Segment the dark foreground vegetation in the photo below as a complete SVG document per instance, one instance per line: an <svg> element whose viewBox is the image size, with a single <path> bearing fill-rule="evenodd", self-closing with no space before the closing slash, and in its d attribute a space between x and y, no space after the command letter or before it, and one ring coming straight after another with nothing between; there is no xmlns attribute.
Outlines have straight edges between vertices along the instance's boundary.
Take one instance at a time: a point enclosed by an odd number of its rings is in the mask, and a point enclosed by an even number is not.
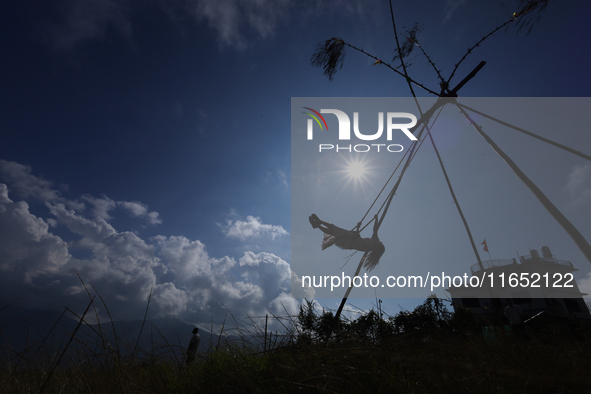
<svg viewBox="0 0 591 394"><path fill-rule="evenodd" d="M503 329L485 336L479 322L467 311L454 314L444 308L441 299L430 298L412 312L403 312L391 317L372 311L352 321L335 321L332 312L317 313L311 303L305 303L287 326L287 335L264 336L264 328L242 327L242 338L231 342L223 338L208 344L196 361L186 367L180 344L153 352L141 352L132 345L127 347L103 333L92 344L89 339L78 341L76 329L65 343L16 352L4 344L0 372L0 393L330 393L591 393L590 331L578 324L517 332Z"/></svg>

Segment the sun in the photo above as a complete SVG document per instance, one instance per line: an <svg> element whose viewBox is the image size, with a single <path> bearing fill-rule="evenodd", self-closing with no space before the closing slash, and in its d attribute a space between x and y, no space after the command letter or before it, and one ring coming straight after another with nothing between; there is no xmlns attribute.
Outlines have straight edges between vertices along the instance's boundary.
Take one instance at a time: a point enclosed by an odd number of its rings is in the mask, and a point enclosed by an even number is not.
<svg viewBox="0 0 591 394"><path fill-rule="evenodd" d="M359 160L353 160L348 163L346 168L347 176L354 181L360 180L366 177L367 173L367 168L366 163Z"/></svg>
<svg viewBox="0 0 591 394"><path fill-rule="evenodd" d="M355 189L359 188L363 189L368 183L372 168L368 165L368 160L362 157L355 157L353 158L343 158L342 166L339 172L342 174L345 181L345 188L346 188L352 185Z"/></svg>

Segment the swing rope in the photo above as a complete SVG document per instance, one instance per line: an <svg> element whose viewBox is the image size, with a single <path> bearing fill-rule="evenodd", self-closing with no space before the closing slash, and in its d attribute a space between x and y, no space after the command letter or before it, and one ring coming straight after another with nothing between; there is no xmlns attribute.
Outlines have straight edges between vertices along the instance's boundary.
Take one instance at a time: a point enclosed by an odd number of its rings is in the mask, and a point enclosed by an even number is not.
<svg viewBox="0 0 591 394"><path fill-rule="evenodd" d="M406 170L409 167L410 163L415 156L424 141L424 138L421 140L422 133L427 126L428 120L425 123L425 115L422 115L419 125L422 123L422 127L417 135L417 139L422 142L417 146L416 141L411 147L409 151L409 155L397 182L389 194L384 211L380 220L377 225L376 231L379 229L395 193L399 185ZM335 317L336 320L338 320L353 287L353 283L351 283L345 294L337 311ZM361 259L355 272L354 277L358 276L362 266L369 252L365 252ZM430 111L437 107L437 104L432 107ZM370 221L365 226L369 225Z"/></svg>
<svg viewBox="0 0 591 394"><path fill-rule="evenodd" d="M468 110L510 128L542 141L557 147L571 153L590 161L591 161L591 157L581 152L556 142L540 136L534 133L508 123L477 110L462 104L457 103L460 107Z"/></svg>
<svg viewBox="0 0 591 394"><path fill-rule="evenodd" d="M485 140L491 147L503 160L526 186L531 190L534 195L546 209L563 228L579 248L588 261L591 262L591 246L584 237L578 230L546 196L521 170L513 161L484 131L457 102L456 106L460 112L470 123L473 127Z"/></svg>
<svg viewBox="0 0 591 394"><path fill-rule="evenodd" d="M399 168L406 156L410 154L411 156L403 168L407 168L418 152L418 151L426 139L424 137L420 142L418 147L414 149L416 143L415 141L411 147L405 154L389 177L380 191L366 212L361 220L355 228L358 228L360 233L362 231L373 222L373 218L362 227L360 225L368 215ZM397 191L399 185L405 170L403 169L398 181L393 187L376 213L379 214L384 208L384 207ZM439 112L432 123L431 128L435 124L443 108L442 106ZM379 228L387 210L386 209L378 226ZM422 129L417 138L420 139L422 131Z"/></svg>
<svg viewBox="0 0 591 394"><path fill-rule="evenodd" d="M407 150L403 157L401 159L396 167L389 177L380 191L366 212L355 228L360 232L364 230L373 220L372 218L364 227L360 228L361 223L363 222L371 210L376 203L388 184L402 163L404 159L410 151ZM380 212L383 206L378 210L378 214Z"/></svg>

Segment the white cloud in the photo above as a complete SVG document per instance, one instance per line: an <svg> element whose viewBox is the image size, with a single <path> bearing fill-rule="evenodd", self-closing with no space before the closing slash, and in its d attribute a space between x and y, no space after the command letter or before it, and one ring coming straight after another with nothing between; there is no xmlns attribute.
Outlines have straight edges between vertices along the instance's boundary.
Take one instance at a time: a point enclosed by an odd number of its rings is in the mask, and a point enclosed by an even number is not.
<svg viewBox="0 0 591 394"><path fill-rule="evenodd" d="M130 214L137 217L143 216L147 214L147 206L144 204L137 202L127 202L121 201L123 202L119 202L119 204L129 211Z"/></svg>
<svg viewBox="0 0 591 394"><path fill-rule="evenodd" d="M191 297L186 291L179 289L171 282L157 285L153 291L152 297L157 309L156 314L163 314L178 315L187 309L187 303L190 301Z"/></svg>
<svg viewBox="0 0 591 394"><path fill-rule="evenodd" d="M239 239L243 241L248 238L259 237L269 235L272 239L289 234L281 225L274 225L264 224L260 222L260 218L251 216L247 216L246 221L240 220L233 221L231 220L227 220L227 225L224 229L224 232L227 237Z"/></svg>
<svg viewBox="0 0 591 394"><path fill-rule="evenodd" d="M109 220L113 218L109 213L118 207L122 207L127 213L134 217L147 220L151 224L161 224L162 222L158 212L148 212L148 206L140 202L115 201L105 196L99 198L95 198L91 196L85 195L81 197L93 207L94 216L105 220Z"/></svg>
<svg viewBox="0 0 591 394"><path fill-rule="evenodd" d="M136 235L130 232L118 232L100 216L92 220L81 217L74 212L66 210L63 204L48 204L49 209L59 222L67 226L70 231L82 237L80 240L71 243L71 247L89 252L91 257L83 259L72 258L68 266L68 270L60 273L65 276L71 276L70 272L74 270L79 273L82 278L96 287L107 301L111 313L121 316L127 314L141 317L142 304L146 302L149 291L157 282L156 274L163 271L160 260L153 252L154 248Z"/></svg>
<svg viewBox="0 0 591 394"><path fill-rule="evenodd" d="M47 36L55 47L61 49L71 49L78 45L87 41L103 40L109 31L114 31L131 42L133 38L133 17L140 7L154 7L156 11L165 13L173 23L180 23L188 13L198 20L204 20L215 30L222 45L245 49L247 42L246 35L252 33L261 38L269 37L286 17L291 3L287 0L178 0L173 3L138 3L128 0L63 0L58 9L60 13L52 20Z"/></svg>
<svg viewBox="0 0 591 394"><path fill-rule="evenodd" d="M31 167L14 162L0 160L0 179L11 185L9 189L22 199L32 199L55 203L61 203L78 212L84 211L87 208L83 202L76 200L68 200L57 190L52 182L37 176L31 174ZM105 196L98 198L93 197L89 195L84 195L81 199L89 204L95 217L99 217L105 220L113 219L110 213L118 207L121 207L134 217L144 219L151 224L159 224L162 222L158 212L148 212L148 206L140 202L115 201ZM56 223L52 220L49 224L53 227Z"/></svg>
<svg viewBox="0 0 591 394"><path fill-rule="evenodd" d="M224 45L241 49L247 48L247 35L252 32L260 38L266 38L272 36L277 28L288 20L291 14L297 11L303 15L309 14L316 17L320 14L335 13L348 16L353 15L363 15L368 2L357 0L342 0L337 2L321 0L303 3L295 3L288 0L197 0L195 10L198 19L206 19L209 25L217 31L220 42ZM370 4L369 8L374 8L376 4Z"/></svg>
<svg viewBox="0 0 591 394"><path fill-rule="evenodd" d="M297 289L297 296L302 298L309 299L313 299L315 296L315 289L309 285L303 286L302 280L295 272L291 271L291 283L292 289Z"/></svg>
<svg viewBox="0 0 591 394"><path fill-rule="evenodd" d="M129 0L61 0L57 8L58 12L52 16L41 15L45 18L52 18L45 23L49 28L44 31L45 38L56 48L70 50L85 42L104 40L108 32L114 32L132 43L134 31L134 17L141 14L141 8L152 7L153 12L162 12L173 24L181 24L189 17L199 22L204 21L214 30L221 45L239 49L247 48L249 39L265 39L272 36L281 25L285 25L293 13L297 12L305 18L311 17L317 18L319 14L336 13L347 16L356 15L363 17L365 10L375 8L372 4L368 5L366 0L342 0L338 2L319 0L308 2L304 5L286 0L179 0L163 2L136 2ZM178 107L174 110L177 115L182 114Z"/></svg>
<svg viewBox="0 0 591 394"><path fill-rule="evenodd" d="M591 201L591 164L582 165L578 164L573 167L569 175L565 189L569 194L573 205L577 206Z"/></svg>
<svg viewBox="0 0 591 394"><path fill-rule="evenodd" d="M296 315L299 311L299 306L300 304L297 299L293 298L290 294L282 293L270 303L269 308L271 312L275 314L275 316L282 316L286 314L291 315Z"/></svg>
<svg viewBox="0 0 591 394"><path fill-rule="evenodd" d="M49 227L46 222L30 213L28 204L24 201L14 202L8 197L8 190L5 184L0 184L0 269L3 279L10 281L18 277L16 284L24 282L32 283L33 278L58 272L60 268L67 264L71 257L68 251L66 243L56 236L48 232Z"/></svg>
<svg viewBox="0 0 591 394"><path fill-rule="evenodd" d="M159 217L159 213L157 212L149 212L146 216L147 220L152 224L161 224L162 222L162 221Z"/></svg>
<svg viewBox="0 0 591 394"><path fill-rule="evenodd" d="M181 236L171 236L171 237L157 236L155 240L159 249L159 254L166 262L167 267L172 271L179 280L188 280L194 277L203 275L206 276L211 275L211 268L208 254L205 250L205 245L199 241L191 241L185 237ZM229 263L230 266L234 264Z"/></svg>
<svg viewBox="0 0 591 394"><path fill-rule="evenodd" d="M290 277L291 273L289 264L277 256L270 253L263 252L256 254L248 250L239 260L239 264L242 269L242 277L254 283L267 289L271 289L278 294L282 290L290 288Z"/></svg>
<svg viewBox="0 0 591 394"><path fill-rule="evenodd" d="M279 23L287 17L290 4L288 0L198 0L196 4L196 14L199 19L206 19L209 25L217 31L220 40L223 44L241 49L245 48L247 44L245 33L253 30L259 37L264 38L272 34Z"/></svg>
<svg viewBox="0 0 591 394"><path fill-rule="evenodd" d="M278 170L277 173L281 183L286 187L288 187L289 186L287 178L287 174L284 172L286 171Z"/></svg>
<svg viewBox="0 0 591 394"><path fill-rule="evenodd" d="M54 189L52 182L35 176L31 174L31 167L14 162L0 160L0 175L5 181L10 183L12 189L16 192L18 196L25 199L30 198L46 201L59 201L63 200L58 191Z"/></svg>
<svg viewBox="0 0 591 394"><path fill-rule="evenodd" d="M115 229L109 224L102 217L98 216L93 220L87 219L80 216L71 210L67 210L64 204L59 203L57 204L46 202L46 206L50 209L51 214L55 216L59 223L64 224L74 233L89 239L96 239L96 240L108 237L116 233Z"/></svg>
<svg viewBox="0 0 591 394"><path fill-rule="evenodd" d="M135 202L118 201L117 204L127 210L131 215L135 217L146 218L150 224L161 224L162 222L159 217L159 213L155 212L148 212L148 206L140 202L133 201Z"/></svg>
<svg viewBox="0 0 591 394"><path fill-rule="evenodd" d="M8 189L6 184L1 184L0 182L0 204L5 204L14 202L8 197Z"/></svg>
<svg viewBox="0 0 591 394"><path fill-rule="evenodd" d="M52 217L45 220L31 213L26 201L13 201L5 184L0 185L0 304L20 299L20 306L61 309L66 305L75 311L85 308L88 301L87 288L91 293L99 291L114 319L142 318L151 292L150 317L176 315L187 320L201 322L223 319L230 312L239 315L261 316L269 312L283 314L282 303L290 312L297 308L297 301L289 297L291 271L288 263L272 253L247 251L237 261L230 256L211 257L202 242L181 236L158 236L145 240L131 231L119 231L107 221L119 206L135 217L147 217L151 214L146 205L138 202L117 202L106 196L96 197L87 195L82 198L92 209L91 214L71 209L62 197L55 201L55 195L50 193L27 194L31 197L46 196L45 206ZM249 217L247 222L229 223L228 231L236 236L281 235L288 233L280 227L262 224L258 218ZM68 243L49 230L57 226L72 233L74 239ZM101 318L106 318L106 310L99 308ZM29 167L25 173L32 180ZM51 191L50 184L44 189Z"/></svg>
<svg viewBox="0 0 591 394"><path fill-rule="evenodd" d="M90 203L93 207L93 212L95 217L105 219L103 220L108 220L112 218L109 214L109 212L116 208L116 202L108 197L104 196L101 198L95 198L88 195L83 195L82 199Z"/></svg>

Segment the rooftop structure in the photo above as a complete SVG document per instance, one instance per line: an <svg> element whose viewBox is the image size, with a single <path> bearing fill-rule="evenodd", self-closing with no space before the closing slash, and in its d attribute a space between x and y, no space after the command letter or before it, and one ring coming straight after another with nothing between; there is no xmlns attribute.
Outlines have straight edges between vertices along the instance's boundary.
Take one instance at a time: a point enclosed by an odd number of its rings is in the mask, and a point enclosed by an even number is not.
<svg viewBox="0 0 591 394"><path fill-rule="evenodd" d="M542 246L540 250L530 249L530 254L510 259L501 259L482 261L482 267L478 264L471 266L472 281L460 284L454 283L446 290L450 293L454 310L461 308L469 308L477 315L487 320L492 324L503 324L504 317L503 310L508 304L509 299L521 308L526 318L535 316L542 312L563 318L571 318L591 320L591 314L583 299L586 294L581 293L573 274L577 270L570 261L560 260L553 256L548 246Z"/></svg>
<svg viewBox="0 0 591 394"><path fill-rule="evenodd" d="M572 271L577 271L577 270L570 261L563 260L559 260L554 256L552 254L549 247L545 246L540 248L542 255L535 249L530 249L530 255L520 256L519 264L544 264L561 265L566 267ZM513 258L511 259L495 259L482 262L484 270L493 269L510 265L517 265L518 263L517 259ZM471 266L471 273L474 275L482 271L478 263Z"/></svg>

